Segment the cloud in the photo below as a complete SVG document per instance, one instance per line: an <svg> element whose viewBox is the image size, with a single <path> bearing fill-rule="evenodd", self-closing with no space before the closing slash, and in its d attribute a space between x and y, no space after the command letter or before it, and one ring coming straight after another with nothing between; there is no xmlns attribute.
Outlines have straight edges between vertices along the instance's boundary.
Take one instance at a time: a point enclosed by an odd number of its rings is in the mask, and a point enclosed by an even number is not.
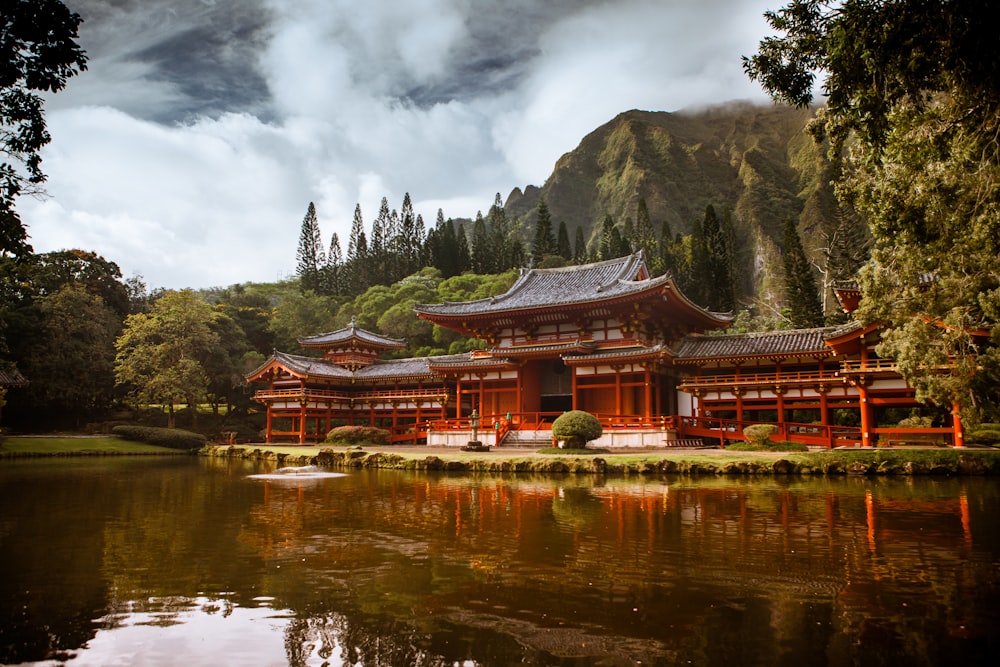
<svg viewBox="0 0 1000 667"><path fill-rule="evenodd" d="M274 279L293 270L299 227L309 201L315 202L326 241L336 231L345 249L356 203L369 225L383 196L397 209L407 191L429 226L440 208L450 217L471 217L516 186L542 183L558 157L576 146L584 135L629 108L672 110L764 95L742 75L739 56L753 51L764 30L765 0L509 0L411 0L407 2L338 0L66 0L85 19L80 38L90 57L90 67L47 103L52 142L43 155L50 199L23 201L20 207L37 252L80 246L119 263L126 275L143 274L150 286L197 287Z"/></svg>

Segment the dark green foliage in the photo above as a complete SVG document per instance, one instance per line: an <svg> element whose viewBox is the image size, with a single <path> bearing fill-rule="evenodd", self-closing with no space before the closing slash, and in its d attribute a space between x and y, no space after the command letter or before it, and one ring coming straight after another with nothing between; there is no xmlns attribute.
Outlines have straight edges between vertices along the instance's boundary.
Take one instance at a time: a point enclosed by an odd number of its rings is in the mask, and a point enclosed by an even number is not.
<svg viewBox="0 0 1000 667"><path fill-rule="evenodd" d="M575 233L574 242L573 261L578 264L586 263L588 255L587 245L583 228L578 226Z"/></svg>
<svg viewBox="0 0 1000 667"><path fill-rule="evenodd" d="M300 282L300 287L303 291L324 292L325 284L324 270L326 263L326 259L314 204L310 202L302 222L297 251L297 267L296 271Z"/></svg>
<svg viewBox="0 0 1000 667"><path fill-rule="evenodd" d="M795 452L804 452L808 451L808 445L786 441L773 442L769 440L763 443L747 442L735 442L727 444L725 448L728 451L750 451Z"/></svg>
<svg viewBox="0 0 1000 667"><path fill-rule="evenodd" d="M839 197L865 217L873 236L871 255L858 277L864 297L856 315L861 321L883 327L879 355L891 359L922 401L946 407L960 405L967 422L986 418L1000 406L1000 238L1000 142L1000 56L995 25L996 5L984 0L929 2L918 0L877 0L843 3L830 0L796 0L764 16L780 35L763 39L756 54L743 62L747 73L777 99L804 106L812 102L815 76L821 76L826 105L813 128L815 136L829 144L831 158L839 165L834 179ZM946 362L952 372L938 372Z"/></svg>
<svg viewBox="0 0 1000 667"><path fill-rule="evenodd" d="M329 431L324 442L328 444L345 445L356 445L361 444L384 445L389 444L389 430L365 426L340 426Z"/></svg>
<svg viewBox="0 0 1000 667"><path fill-rule="evenodd" d="M558 248L556 239L553 231L551 218L544 197L539 203L536 214L536 218L534 239L532 245L531 258L535 264L539 264L546 255L556 254Z"/></svg>
<svg viewBox="0 0 1000 667"><path fill-rule="evenodd" d="M557 252L559 256L568 261L573 260L573 252L570 243L568 231L567 227L564 221L560 221L558 228L557 241Z"/></svg>
<svg viewBox="0 0 1000 667"><path fill-rule="evenodd" d="M824 320L821 300L812 268L806 257L795 222L792 218L787 218L785 224L783 262L788 317L793 327L805 328L822 326Z"/></svg>
<svg viewBox="0 0 1000 667"><path fill-rule="evenodd" d="M777 430L777 426L770 424L753 424L743 428L743 433L746 438L746 442L751 445L758 447L766 446L771 443L770 438Z"/></svg>
<svg viewBox="0 0 1000 667"><path fill-rule="evenodd" d="M556 439L565 441L568 448L585 448L588 442L601 437L603 429L599 420L593 415L587 412L578 410L572 410L561 415L552 423L552 436Z"/></svg>
<svg viewBox="0 0 1000 667"><path fill-rule="evenodd" d="M112 428L112 434L123 439L161 446L181 450L196 450L206 445L207 439L204 435L180 429L132 425L119 425Z"/></svg>
<svg viewBox="0 0 1000 667"><path fill-rule="evenodd" d="M635 226L630 237L631 244L634 250L643 252L645 260L649 266L651 271L655 275L661 274L663 269L658 250L658 244L655 231L649 213L645 198L640 196L637 206Z"/></svg>
<svg viewBox="0 0 1000 667"><path fill-rule="evenodd" d="M1000 445L1000 424L992 423L983 423L966 434L965 439L967 443L974 444L980 444L994 446Z"/></svg>
<svg viewBox="0 0 1000 667"><path fill-rule="evenodd" d="M42 95L60 91L71 77L86 69L86 56L76 41L82 18L57 0L4 0L0 17L0 255L26 256L31 251L24 226L13 205L20 194L38 192L46 177L41 169L41 150L50 140L43 114L44 99Z"/></svg>

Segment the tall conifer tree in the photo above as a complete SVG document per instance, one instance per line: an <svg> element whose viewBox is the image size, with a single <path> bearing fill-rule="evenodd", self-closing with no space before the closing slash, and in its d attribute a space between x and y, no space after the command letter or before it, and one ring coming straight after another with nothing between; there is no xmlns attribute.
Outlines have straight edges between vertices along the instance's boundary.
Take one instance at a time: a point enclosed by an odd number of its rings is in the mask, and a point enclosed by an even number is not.
<svg viewBox="0 0 1000 667"><path fill-rule="evenodd" d="M300 290L305 291L322 291L324 279L323 274L323 268L326 263L326 259L314 204L310 202L302 223L297 253L297 267L296 272L300 282Z"/></svg>
<svg viewBox="0 0 1000 667"><path fill-rule="evenodd" d="M557 254L567 261L571 261L573 258L573 252L570 243L567 225L566 225L565 221L560 221L558 228L557 241Z"/></svg>
<svg viewBox="0 0 1000 667"><path fill-rule="evenodd" d="M556 240L553 231L551 217L545 199L541 198L537 208L535 232L534 240L532 246L531 258L535 264L539 263L545 255L555 254L557 249Z"/></svg>
<svg viewBox="0 0 1000 667"><path fill-rule="evenodd" d="M815 278L804 251L795 222L790 216L785 222L783 258L785 283L789 317L793 326L800 328L817 327L823 325L823 312Z"/></svg>

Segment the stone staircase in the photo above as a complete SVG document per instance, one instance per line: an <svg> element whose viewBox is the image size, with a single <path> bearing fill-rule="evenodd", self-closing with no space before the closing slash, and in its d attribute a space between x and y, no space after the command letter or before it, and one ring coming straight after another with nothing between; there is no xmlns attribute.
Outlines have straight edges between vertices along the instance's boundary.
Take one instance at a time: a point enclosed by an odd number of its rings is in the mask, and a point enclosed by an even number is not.
<svg viewBox="0 0 1000 667"><path fill-rule="evenodd" d="M532 449L537 449L548 448L552 446L551 430L510 430L500 446L501 449L511 449L515 448Z"/></svg>

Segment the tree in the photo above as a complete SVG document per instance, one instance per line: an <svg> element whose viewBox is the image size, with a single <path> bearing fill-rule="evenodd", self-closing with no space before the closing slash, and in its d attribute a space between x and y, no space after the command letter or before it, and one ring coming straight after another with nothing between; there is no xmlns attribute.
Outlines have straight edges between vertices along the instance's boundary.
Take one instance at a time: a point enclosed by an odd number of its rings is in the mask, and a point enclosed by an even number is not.
<svg viewBox="0 0 1000 667"><path fill-rule="evenodd" d="M368 247L360 204L357 204L354 214L348 244L345 266L345 292L350 295L355 295L367 288L368 282L367 273Z"/></svg>
<svg viewBox="0 0 1000 667"><path fill-rule="evenodd" d="M587 245L584 232L582 227L577 227L574 238L574 249L572 258L575 263L580 264L585 263L588 256Z"/></svg>
<svg viewBox="0 0 1000 667"><path fill-rule="evenodd" d="M327 256L327 261L325 269L325 294L336 296L341 294L343 289L343 256L338 234L333 232Z"/></svg>
<svg viewBox="0 0 1000 667"><path fill-rule="evenodd" d="M52 426L60 424L78 427L85 421L99 415L112 405L115 381L114 370L115 340L121 329L121 317L97 294L89 291L84 284L69 282L53 293L41 297L35 302L39 315L38 334L31 337L25 355L20 361L20 366L31 382L20 397L35 411L44 411L46 423Z"/></svg>
<svg viewBox="0 0 1000 667"><path fill-rule="evenodd" d="M473 223L471 249L471 268L474 273L481 274L493 273L498 264L496 255L497 249L492 247L485 220L482 214L479 210Z"/></svg>
<svg viewBox="0 0 1000 667"><path fill-rule="evenodd" d="M702 227L704 257L702 258L704 274L702 278L706 288L706 304L710 309L721 312L731 312L735 310L736 300L734 251L731 217L728 210L720 222L712 205L707 205Z"/></svg>
<svg viewBox="0 0 1000 667"><path fill-rule="evenodd" d="M300 282L300 288L304 291L321 292L324 286L324 269L326 261L321 235L314 204L310 202L302 222L297 252L297 272Z"/></svg>
<svg viewBox="0 0 1000 667"><path fill-rule="evenodd" d="M557 234L557 254L564 259L568 261L573 260L573 252L571 247L567 225L566 225L565 221L560 221Z"/></svg>
<svg viewBox="0 0 1000 667"><path fill-rule="evenodd" d="M86 55L76 42L81 18L77 13L70 12L60 0L5 0L0 18L0 160L0 256L11 254L20 257L31 251L24 225L14 207L16 198L23 193L36 192L46 178L41 168L41 150L50 140L43 114L44 99L39 93L54 93L63 89L69 78L86 69Z"/></svg>
<svg viewBox="0 0 1000 667"><path fill-rule="evenodd" d="M542 260L544 256L553 254L557 252L557 242L553 232L551 217L549 213L544 197L539 202L537 209L535 231L534 239L532 245L531 258L536 265ZM505 269L511 267L502 267Z"/></svg>
<svg viewBox="0 0 1000 667"><path fill-rule="evenodd" d="M1000 262L1000 145L1000 50L997 46L993 4L985 0L871 0L867 1L795 0L779 10L765 13L768 23L783 35L765 38L754 56L744 59L744 67L775 99L801 106L811 103L816 76L822 76L827 102L813 127L817 137L829 139L832 158L842 163L836 183L838 197L867 218L873 237L871 257L858 276L863 295L858 318L884 327L880 354L894 359L920 400L962 408L966 417L978 417L985 410L995 410L1000 397Z"/></svg>
<svg viewBox="0 0 1000 667"><path fill-rule="evenodd" d="M213 347L219 344L218 336L212 329L213 311L210 305L189 290L170 292L157 300L148 314L143 313L132 315L126 318L123 332L116 342L115 372L117 384L127 387L130 396L139 403L157 403L168 407L168 427L175 427L174 405L183 402L194 409L206 397L209 379L203 363Z"/></svg>
<svg viewBox="0 0 1000 667"><path fill-rule="evenodd" d="M793 327L802 328L817 327L823 325L823 309L812 268L806 256L794 219L788 216L784 226L783 271L789 319Z"/></svg>
<svg viewBox="0 0 1000 667"><path fill-rule="evenodd" d="M552 424L552 435L555 439L565 441L565 445L570 448L585 448L588 442L601 437L603 430L600 421L593 415L587 412L578 410L571 410L560 415Z"/></svg>
<svg viewBox="0 0 1000 667"><path fill-rule="evenodd" d="M636 219L632 239L633 247L637 250L641 250L653 273L658 274L662 269L658 252L658 247L656 235L648 210L646 202L644 197L640 197L637 204Z"/></svg>

